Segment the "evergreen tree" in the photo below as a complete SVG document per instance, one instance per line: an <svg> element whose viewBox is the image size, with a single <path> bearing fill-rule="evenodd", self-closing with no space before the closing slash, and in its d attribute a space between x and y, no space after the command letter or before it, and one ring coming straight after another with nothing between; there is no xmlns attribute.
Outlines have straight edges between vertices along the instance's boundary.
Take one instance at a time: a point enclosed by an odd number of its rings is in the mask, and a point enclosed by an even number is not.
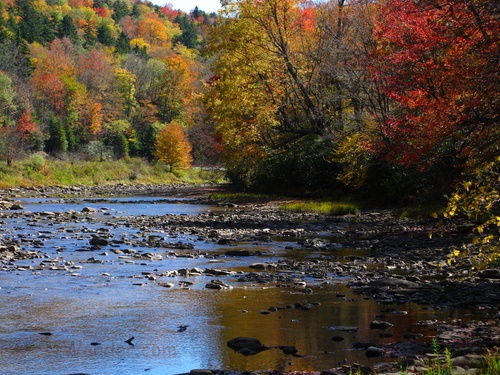
<svg viewBox="0 0 500 375"><path fill-rule="evenodd" d="M95 34L93 29L89 23L85 28L84 31L84 40L83 47L87 49L91 49L97 42L98 40L96 35Z"/></svg>
<svg viewBox="0 0 500 375"><path fill-rule="evenodd" d="M68 149L68 142L65 129L61 121L59 120L52 114L49 118L48 123L49 138L45 145L45 151L51 153L65 153Z"/></svg>
<svg viewBox="0 0 500 375"><path fill-rule="evenodd" d="M60 38L68 37L75 44L78 40L78 36L77 29L73 22L72 18L68 15L65 15L59 25L57 32L57 37Z"/></svg>
<svg viewBox="0 0 500 375"><path fill-rule="evenodd" d="M55 22L49 18L37 11L35 7L30 0L18 0L16 4L18 6L19 18L19 24L20 36L29 43L37 42L44 45L55 39Z"/></svg>
<svg viewBox="0 0 500 375"><path fill-rule="evenodd" d="M122 31L119 35L116 41L115 46L115 50L117 53L124 54L131 52L130 41L126 34Z"/></svg>
<svg viewBox="0 0 500 375"><path fill-rule="evenodd" d="M185 15L180 15L175 18L174 22L178 23L182 31L181 35L174 38L174 42L179 42L189 48L195 48L198 44L197 31L195 26L193 22Z"/></svg>
<svg viewBox="0 0 500 375"><path fill-rule="evenodd" d="M97 40L102 44L108 46L114 46L116 42L114 38L113 37L112 32L109 26L108 25L103 23L98 27L97 32Z"/></svg>
<svg viewBox="0 0 500 375"><path fill-rule="evenodd" d="M114 2L112 6L113 12L112 18L117 22L124 17L130 14L129 6L128 5L125 1L121 0L118 0Z"/></svg>

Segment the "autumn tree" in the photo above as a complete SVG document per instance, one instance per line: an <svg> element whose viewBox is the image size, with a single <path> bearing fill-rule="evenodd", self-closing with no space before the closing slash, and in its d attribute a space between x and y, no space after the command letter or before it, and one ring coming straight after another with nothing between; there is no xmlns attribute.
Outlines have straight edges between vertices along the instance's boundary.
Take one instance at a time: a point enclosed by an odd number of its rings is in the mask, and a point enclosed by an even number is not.
<svg viewBox="0 0 500 375"><path fill-rule="evenodd" d="M188 120L188 108L193 97L194 85L194 80L195 74L189 63L184 57L178 55L176 56L171 56L165 59L166 68L160 81L161 85L157 100L159 113L161 120L167 123L181 119Z"/></svg>
<svg viewBox="0 0 500 375"><path fill-rule="evenodd" d="M386 94L398 105L398 109L380 123L381 140L377 147L378 152L392 162L426 171L436 166L439 172L452 171L448 178L459 175L459 171L491 160L497 155L500 144L500 128L499 124L500 102L492 99L499 96L500 80L498 73L498 55L500 38L499 9L493 2L474 0L470 1L448 0L436 1L416 0L412 1L392 0L386 2L380 13L380 18L376 32L378 44L374 61L374 71Z"/></svg>
<svg viewBox="0 0 500 375"><path fill-rule="evenodd" d="M155 157L170 167L170 171L181 169L186 169L190 167L192 162L191 151L191 147L186 134L182 126L177 123L171 123L164 128L158 136L155 143Z"/></svg>
<svg viewBox="0 0 500 375"><path fill-rule="evenodd" d="M123 116L124 106L126 103L121 100L120 93L120 85L114 72L112 58L103 51L97 49L93 49L79 56L78 61L78 65L77 76L80 82L85 85L89 96L89 104L85 110L84 114L86 115L85 123L89 132L93 134L97 134L102 126L97 124L97 118L101 122L112 122Z"/></svg>
<svg viewBox="0 0 500 375"><path fill-rule="evenodd" d="M319 5L295 0L227 1L224 5L225 19L209 33L208 48L216 57L213 69L216 73L208 83L205 104L209 113L217 123L216 128L224 147L223 156L229 168L242 177L245 183L255 183L255 177L267 175L264 185L269 186L271 181L287 186L304 184L330 186L336 186L336 164L325 162L338 147L340 141L351 132L364 130L369 117L367 107L369 103L364 97L369 80L366 76L366 63L358 63L358 55L365 55L372 29L357 31L358 14L368 6L367 2L330 1Z"/></svg>
<svg viewBox="0 0 500 375"><path fill-rule="evenodd" d="M16 125L16 129L21 142L21 147L24 149L31 149L37 151L41 149L42 144L42 137L39 126L34 120L30 110L25 109L20 116L17 121Z"/></svg>

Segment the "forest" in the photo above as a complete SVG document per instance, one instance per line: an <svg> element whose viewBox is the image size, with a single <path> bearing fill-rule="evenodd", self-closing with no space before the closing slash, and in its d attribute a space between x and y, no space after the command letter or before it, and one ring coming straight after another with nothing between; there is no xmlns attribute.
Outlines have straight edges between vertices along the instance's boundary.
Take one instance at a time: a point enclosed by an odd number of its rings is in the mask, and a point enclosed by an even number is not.
<svg viewBox="0 0 500 375"><path fill-rule="evenodd" d="M374 201L418 204L425 201L448 198L447 217L461 213L477 221L481 242L498 247L500 163L500 71L500 12L498 0L328 0L319 2L300 0L223 0L221 12L208 14L197 7L188 14L167 5L161 7L145 1L121 0L0 0L0 160L6 164L38 153L60 159L115 159L139 157L153 163L161 161L173 168L186 168L193 165L224 168L233 183L243 189L292 193L333 195L337 193L356 192Z"/></svg>

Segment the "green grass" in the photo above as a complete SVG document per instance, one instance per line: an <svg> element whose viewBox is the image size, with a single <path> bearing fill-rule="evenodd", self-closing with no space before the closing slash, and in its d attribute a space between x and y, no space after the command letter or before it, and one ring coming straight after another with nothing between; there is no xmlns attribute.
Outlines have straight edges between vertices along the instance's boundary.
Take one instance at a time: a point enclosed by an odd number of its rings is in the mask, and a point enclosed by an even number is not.
<svg viewBox="0 0 500 375"><path fill-rule="evenodd" d="M36 154L24 160L16 161L11 165L0 164L0 188L60 185L64 186L77 185L89 185L123 183L145 183L156 184L189 183L193 184L208 183L222 183L226 181L224 172L219 170L205 170L198 168L169 172L168 168L160 163L152 164L142 159L134 158L124 160L99 162L95 161L65 161L49 158Z"/></svg>
<svg viewBox="0 0 500 375"><path fill-rule="evenodd" d="M306 202L295 202L283 204L281 207L282 209L294 212L300 212L317 213L331 215L338 215L355 214L359 212L359 208L355 204L349 203L340 202L324 201L308 201Z"/></svg>
<svg viewBox="0 0 500 375"><path fill-rule="evenodd" d="M250 199L270 199L273 197L272 196L265 194L248 193L242 192L229 192L225 193L216 193L209 195L209 199L226 200Z"/></svg>
<svg viewBox="0 0 500 375"><path fill-rule="evenodd" d="M438 341L435 339L431 339L431 345L433 349L433 354L435 358L427 361L426 366L426 370L424 371L424 375L452 375L451 352L447 347L443 351L440 349Z"/></svg>
<svg viewBox="0 0 500 375"><path fill-rule="evenodd" d="M485 357L485 361L483 366L478 370L477 375L500 375L500 353L490 353Z"/></svg>

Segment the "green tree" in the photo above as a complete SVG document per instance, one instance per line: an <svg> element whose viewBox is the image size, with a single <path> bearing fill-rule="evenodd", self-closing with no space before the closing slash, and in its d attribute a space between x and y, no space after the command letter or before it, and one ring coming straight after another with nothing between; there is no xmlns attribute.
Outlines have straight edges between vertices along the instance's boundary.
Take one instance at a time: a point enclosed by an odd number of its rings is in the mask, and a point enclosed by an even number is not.
<svg viewBox="0 0 500 375"><path fill-rule="evenodd" d="M12 117L17 106L14 104L15 92L12 86L12 81L7 75L0 72L0 126L4 126L9 125L12 121Z"/></svg>
<svg viewBox="0 0 500 375"><path fill-rule="evenodd" d="M120 0L116 0L118 1L113 2L112 9L113 9L113 13L112 17L115 21L116 22L120 21L123 17L128 16L130 12L129 6L126 1Z"/></svg>
<svg viewBox="0 0 500 375"><path fill-rule="evenodd" d="M84 30L84 34L83 36L84 40L83 44L84 48L89 49L90 49L95 46L95 45L98 41L97 34L95 28L91 25L90 21L85 27Z"/></svg>
<svg viewBox="0 0 500 375"><path fill-rule="evenodd" d="M113 33L110 26L104 23L102 23L97 29L97 40L102 44L106 46L114 46L116 43L114 36L113 38Z"/></svg>
<svg viewBox="0 0 500 375"><path fill-rule="evenodd" d="M121 31L116 41L115 46L115 51L120 54L126 54L130 52L131 51L130 40L127 36L123 31Z"/></svg>
<svg viewBox="0 0 500 375"><path fill-rule="evenodd" d="M63 123L59 120L53 115L51 115L48 122L49 137L45 145L45 151L51 153L64 153L68 151L68 142L66 132Z"/></svg>
<svg viewBox="0 0 500 375"><path fill-rule="evenodd" d="M68 37L74 44L78 42L79 38L77 29L73 22L73 19L68 15L64 15L59 25L57 33L57 37L60 38Z"/></svg>
<svg viewBox="0 0 500 375"><path fill-rule="evenodd" d="M49 43L55 39L55 22L51 19L38 11L32 0L17 0L16 5L17 5L20 19L19 24L20 33L23 39L24 39L29 43L37 42L43 44Z"/></svg>
<svg viewBox="0 0 500 375"><path fill-rule="evenodd" d="M175 23L178 23L182 32L181 35L174 37L173 41L181 43L189 48L196 48L197 45L199 45L198 38L196 27L192 20L190 20L186 14L178 15L174 20Z"/></svg>

